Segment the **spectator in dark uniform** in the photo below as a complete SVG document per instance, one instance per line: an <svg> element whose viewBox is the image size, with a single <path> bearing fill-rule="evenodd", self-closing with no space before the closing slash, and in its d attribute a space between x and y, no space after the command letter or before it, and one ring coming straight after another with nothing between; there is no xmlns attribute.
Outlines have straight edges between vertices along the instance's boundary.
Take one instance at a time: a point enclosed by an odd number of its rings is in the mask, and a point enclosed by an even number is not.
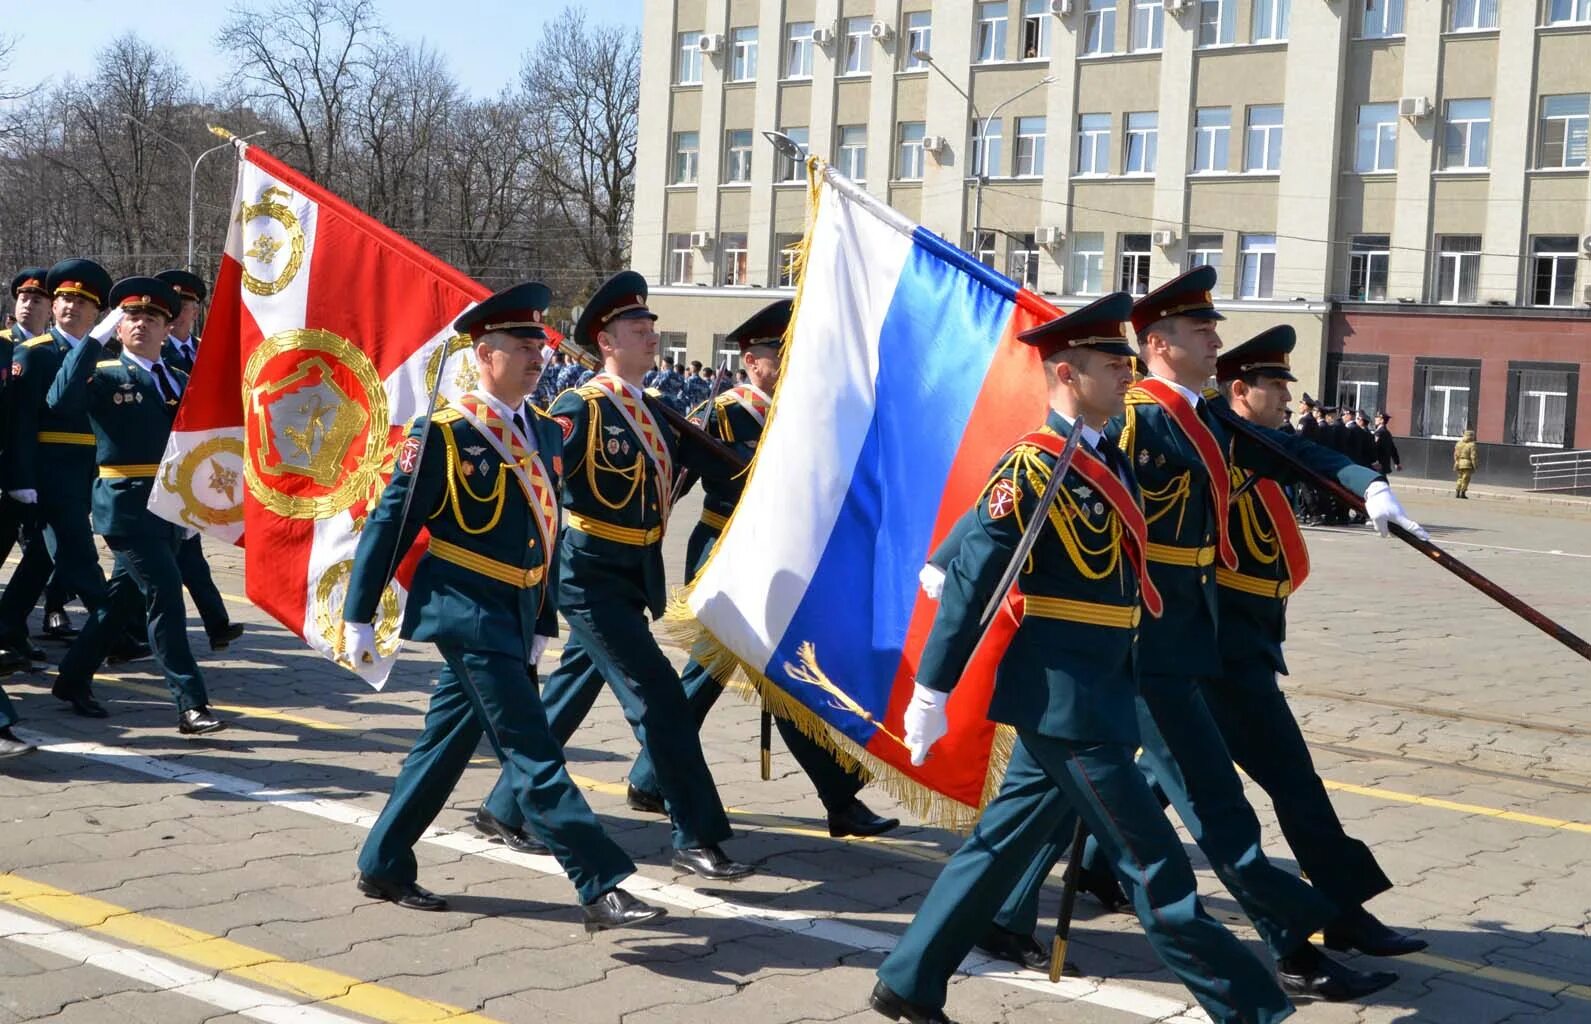
<svg viewBox="0 0 1591 1024"><path fill-rule="evenodd" d="M1381 472L1386 475L1395 469L1402 472L1401 459L1390 426L1390 416L1383 411L1377 414L1372 435Z"/></svg>

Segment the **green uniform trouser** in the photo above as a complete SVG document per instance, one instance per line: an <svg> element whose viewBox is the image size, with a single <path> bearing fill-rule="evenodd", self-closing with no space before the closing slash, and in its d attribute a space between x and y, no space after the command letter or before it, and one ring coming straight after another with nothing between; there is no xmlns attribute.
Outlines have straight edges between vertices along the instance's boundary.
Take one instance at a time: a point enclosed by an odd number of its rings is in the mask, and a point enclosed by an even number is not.
<svg viewBox="0 0 1591 1024"><path fill-rule="evenodd" d="M1044 844L1075 809L1096 836L1120 880L1158 957L1184 984L1217 1024L1270 1024L1290 1016L1294 1009L1269 969L1204 911L1196 892L1195 877L1180 840L1139 771L1126 744L1076 744L1022 730L1000 791L985 809L971 836L946 864L905 933L879 969L879 977L895 992L918 1005L943 1007L950 978L1005 897Z"/></svg>
<svg viewBox="0 0 1591 1024"><path fill-rule="evenodd" d="M181 573L182 582L188 593L207 633L213 637L226 629L230 624L230 618L222 597L214 582L210 568L204 554L201 537L196 535L181 542L178 553L178 562Z"/></svg>
<svg viewBox="0 0 1591 1024"><path fill-rule="evenodd" d="M1474 472L1474 469L1460 469L1456 471L1457 476L1456 483L1456 493L1461 496L1466 495L1471 480Z"/></svg>
<svg viewBox="0 0 1591 1024"><path fill-rule="evenodd" d="M100 565L85 501L82 505L69 507L41 497L35 511L36 517L25 523L22 530L23 555L0 598L0 643L15 648L27 639L27 619L49 583L55 579L63 589L76 593L86 608L93 613L106 599L107 584Z"/></svg>
<svg viewBox="0 0 1591 1024"><path fill-rule="evenodd" d="M0 728L8 728L19 720L13 704L3 688L0 688Z"/></svg>
<svg viewBox="0 0 1591 1024"><path fill-rule="evenodd" d="M414 882L418 873L413 848L445 804L473 754L484 731L504 770L502 781L522 820L526 819L569 876L583 904L595 900L634 872L634 863L607 834L567 772L560 743L553 737L534 682L523 659L495 652L480 652L439 645L445 663L430 703L421 735L403 763L390 797L359 854L359 870L367 875L397 882Z"/></svg>

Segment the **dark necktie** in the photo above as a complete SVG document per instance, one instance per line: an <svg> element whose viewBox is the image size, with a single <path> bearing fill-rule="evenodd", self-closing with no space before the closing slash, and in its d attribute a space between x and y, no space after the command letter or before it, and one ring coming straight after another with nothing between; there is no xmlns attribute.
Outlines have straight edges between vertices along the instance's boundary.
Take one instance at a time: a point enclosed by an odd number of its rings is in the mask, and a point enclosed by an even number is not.
<svg viewBox="0 0 1591 1024"><path fill-rule="evenodd" d="M184 343L178 346L184 360L192 364L195 358L195 351L190 343Z"/></svg>
<svg viewBox="0 0 1591 1024"><path fill-rule="evenodd" d="M162 362L157 361L152 365L151 370L156 382L157 388L168 405L176 405L180 397L180 394L173 379L169 376Z"/></svg>
<svg viewBox="0 0 1591 1024"><path fill-rule="evenodd" d="M512 422L522 440L528 440L528 433L524 417L520 411L515 411L512 417Z"/></svg>
<svg viewBox="0 0 1591 1024"><path fill-rule="evenodd" d="M1107 435L1101 434L1096 447L1103 460L1116 476L1126 483L1129 478L1125 462L1118 447L1113 439Z"/></svg>

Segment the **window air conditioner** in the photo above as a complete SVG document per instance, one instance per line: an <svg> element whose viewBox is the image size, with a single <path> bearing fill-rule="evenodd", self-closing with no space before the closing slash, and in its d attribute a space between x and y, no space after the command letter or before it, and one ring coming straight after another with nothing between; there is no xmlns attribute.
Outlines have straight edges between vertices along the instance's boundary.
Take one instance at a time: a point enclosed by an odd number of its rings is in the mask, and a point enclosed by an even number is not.
<svg viewBox="0 0 1591 1024"><path fill-rule="evenodd" d="M922 147L925 152L931 155L937 156L945 150L948 144L946 137L938 135L925 135L922 140Z"/></svg>
<svg viewBox="0 0 1591 1024"><path fill-rule="evenodd" d="M712 238L709 232L702 231L695 231L690 233L690 243L692 248L699 249L705 249L711 246Z"/></svg>
<svg viewBox="0 0 1591 1024"><path fill-rule="evenodd" d="M1587 235L1582 240L1582 252L1588 255L1591 255L1591 235Z"/></svg>
<svg viewBox="0 0 1591 1024"><path fill-rule="evenodd" d="M1035 243L1042 247L1055 247L1060 245L1064 242L1065 234L1063 230L1054 226L1040 226L1035 228L1034 235Z"/></svg>
<svg viewBox="0 0 1591 1024"><path fill-rule="evenodd" d="M1413 120L1422 119L1430 115L1432 108L1430 100L1423 96L1402 97L1399 102L1399 116Z"/></svg>
<svg viewBox="0 0 1591 1024"><path fill-rule="evenodd" d="M880 20L876 20L871 23L870 30L870 34L873 39L882 42L887 42L893 37L894 33L892 26L887 22Z"/></svg>
<svg viewBox="0 0 1591 1024"><path fill-rule="evenodd" d="M1176 240L1174 232L1169 229L1159 229L1152 232L1152 242L1155 246L1163 248L1173 245Z"/></svg>
<svg viewBox="0 0 1591 1024"><path fill-rule="evenodd" d="M1164 0L1164 6L1165 10L1174 14L1184 12L1190 5L1190 0Z"/></svg>
<svg viewBox="0 0 1591 1024"><path fill-rule="evenodd" d="M709 55L718 53L723 49L724 37L720 34L707 33L702 35L698 41L698 52Z"/></svg>
<svg viewBox="0 0 1591 1024"><path fill-rule="evenodd" d="M1061 17L1070 16L1073 10L1073 0L1051 0L1049 7L1050 12L1054 15Z"/></svg>
<svg viewBox="0 0 1591 1024"><path fill-rule="evenodd" d="M827 47L833 43L835 36L834 29L827 27L813 28L811 37L814 44L820 47Z"/></svg>

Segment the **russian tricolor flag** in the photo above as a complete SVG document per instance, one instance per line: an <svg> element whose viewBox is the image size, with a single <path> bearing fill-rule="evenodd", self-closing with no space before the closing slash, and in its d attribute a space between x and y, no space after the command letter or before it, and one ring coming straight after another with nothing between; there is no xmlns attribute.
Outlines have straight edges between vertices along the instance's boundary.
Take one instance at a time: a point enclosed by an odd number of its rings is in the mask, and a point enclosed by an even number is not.
<svg viewBox="0 0 1591 1024"><path fill-rule="evenodd" d="M778 708L862 761L920 813L954 825L967 823L997 786L1004 762L995 726L986 719L994 657L977 659L950 702L952 728L925 765L913 768L899 737L915 666L937 608L918 588L917 574L934 546L978 497L995 463L1009 446L1042 423L1046 402L1039 359L1016 335L1060 314L1053 306L865 194L825 166L808 235L792 333L774 404L743 498L713 555L684 600L691 614L710 635L697 654L728 652Z"/></svg>

